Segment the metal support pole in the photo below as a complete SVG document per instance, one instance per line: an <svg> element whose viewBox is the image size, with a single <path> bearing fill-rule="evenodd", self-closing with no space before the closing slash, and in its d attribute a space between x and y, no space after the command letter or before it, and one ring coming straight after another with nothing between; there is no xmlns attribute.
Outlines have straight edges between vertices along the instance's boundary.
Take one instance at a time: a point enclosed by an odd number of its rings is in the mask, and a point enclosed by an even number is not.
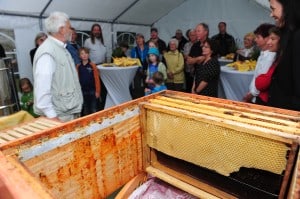
<svg viewBox="0 0 300 199"><path fill-rule="evenodd" d="M41 12L39 16L39 23L40 31L43 31L43 22L42 24L43 15L52 2L52 0L49 0L47 4L45 6Z"/></svg>

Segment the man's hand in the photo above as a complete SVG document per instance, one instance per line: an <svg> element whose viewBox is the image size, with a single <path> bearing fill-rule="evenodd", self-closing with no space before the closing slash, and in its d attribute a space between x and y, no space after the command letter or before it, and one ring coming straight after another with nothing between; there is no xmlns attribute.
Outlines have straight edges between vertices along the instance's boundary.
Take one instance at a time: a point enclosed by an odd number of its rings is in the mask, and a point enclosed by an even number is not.
<svg viewBox="0 0 300 199"><path fill-rule="evenodd" d="M168 79L174 79L174 74L172 72L169 72L167 73Z"/></svg>
<svg viewBox="0 0 300 199"><path fill-rule="evenodd" d="M187 58L187 62L189 65L193 65L197 62L196 58L195 58L188 56Z"/></svg>
<svg viewBox="0 0 300 199"><path fill-rule="evenodd" d="M49 119L56 122L63 123L63 121L62 121L57 117L53 117L55 118L47 118L49 121ZM41 117L43 117L42 115Z"/></svg>
<svg viewBox="0 0 300 199"><path fill-rule="evenodd" d="M98 99L100 97L100 93L99 92L95 92L95 97Z"/></svg>
<svg viewBox="0 0 300 199"><path fill-rule="evenodd" d="M187 58L187 62L189 65L193 65L197 63L198 64L202 63L204 60L205 59L204 56L198 56L200 57L196 57L192 58L194 57L189 57Z"/></svg>

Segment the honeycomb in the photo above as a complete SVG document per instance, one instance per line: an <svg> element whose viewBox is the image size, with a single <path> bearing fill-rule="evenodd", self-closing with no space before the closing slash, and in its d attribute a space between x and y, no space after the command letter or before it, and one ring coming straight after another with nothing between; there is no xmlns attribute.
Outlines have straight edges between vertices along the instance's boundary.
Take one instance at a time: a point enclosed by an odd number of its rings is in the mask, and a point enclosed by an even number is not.
<svg viewBox="0 0 300 199"><path fill-rule="evenodd" d="M233 172L239 171L240 167L255 168L272 172L277 174L281 174L287 164L286 155L289 148L286 144L269 139L227 128L218 123L210 124L189 118L181 117L174 115L160 112L146 109L146 128L147 144L151 147L166 154L215 171L223 175L228 176Z"/></svg>

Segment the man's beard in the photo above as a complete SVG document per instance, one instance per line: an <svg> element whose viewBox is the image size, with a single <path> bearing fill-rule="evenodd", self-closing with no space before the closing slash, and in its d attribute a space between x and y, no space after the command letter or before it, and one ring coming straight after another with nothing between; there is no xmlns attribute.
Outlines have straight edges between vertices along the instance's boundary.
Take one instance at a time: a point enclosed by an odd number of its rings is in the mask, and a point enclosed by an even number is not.
<svg viewBox="0 0 300 199"><path fill-rule="evenodd" d="M101 37L101 34L99 33L94 33L93 36L98 39L102 38Z"/></svg>
<svg viewBox="0 0 300 199"><path fill-rule="evenodd" d="M72 39L72 34L70 33L66 33L64 36L65 40L70 42Z"/></svg>

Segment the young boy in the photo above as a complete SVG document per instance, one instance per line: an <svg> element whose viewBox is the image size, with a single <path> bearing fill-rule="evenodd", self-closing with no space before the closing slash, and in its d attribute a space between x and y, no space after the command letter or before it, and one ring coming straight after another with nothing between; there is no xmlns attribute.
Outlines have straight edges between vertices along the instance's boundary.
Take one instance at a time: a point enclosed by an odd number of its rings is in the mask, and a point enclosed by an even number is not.
<svg viewBox="0 0 300 199"><path fill-rule="evenodd" d="M34 99L33 86L31 82L28 78L22 78L21 80L20 78L19 84L20 90L22 94L20 101L21 106L22 110L24 110L31 114L34 117L39 117L38 115L34 113L33 107Z"/></svg>
<svg viewBox="0 0 300 199"><path fill-rule="evenodd" d="M162 72L157 71L157 72L154 73L152 77L153 83L154 83L154 87L150 89L148 88L145 89L145 95L147 95L159 92L167 89L167 88L164 84L164 76Z"/></svg>
<svg viewBox="0 0 300 199"><path fill-rule="evenodd" d="M84 116L95 112L98 111L97 102L100 95L100 91L101 87L100 82L100 78L96 65L92 62L90 61L89 56L89 50L86 48L80 48L79 50L79 54L81 61L81 63L76 66L77 68L78 73L84 100L83 108L82 112L82 116Z"/></svg>

